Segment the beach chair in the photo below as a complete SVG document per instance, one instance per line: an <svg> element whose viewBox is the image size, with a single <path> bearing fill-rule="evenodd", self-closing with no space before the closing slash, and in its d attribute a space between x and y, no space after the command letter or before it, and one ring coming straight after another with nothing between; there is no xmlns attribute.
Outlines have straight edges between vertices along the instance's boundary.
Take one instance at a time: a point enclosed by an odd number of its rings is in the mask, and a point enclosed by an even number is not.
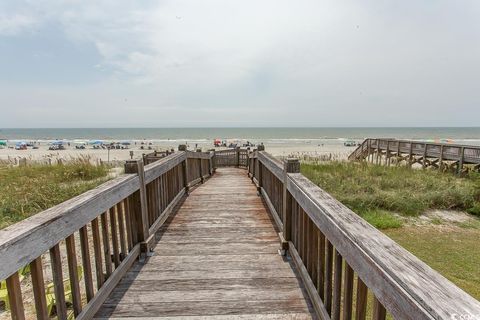
<svg viewBox="0 0 480 320"><path fill-rule="evenodd" d="M6 281L4 280L3 279L0 283L0 302L4 302L3 303L5 310L8 310L9 308L8 291L7 292Z"/></svg>
<svg viewBox="0 0 480 320"><path fill-rule="evenodd" d="M56 303L55 295L54 290L54 284L55 283L51 282L47 284L46 291L47 309L50 316L52 315L53 309ZM63 282L65 294L65 300L68 306L73 304L73 297L70 284L70 279L66 278ZM82 266L77 266L77 275L78 281L81 281L83 277L83 270ZM69 315L69 320L72 315L73 318L73 311L71 315Z"/></svg>

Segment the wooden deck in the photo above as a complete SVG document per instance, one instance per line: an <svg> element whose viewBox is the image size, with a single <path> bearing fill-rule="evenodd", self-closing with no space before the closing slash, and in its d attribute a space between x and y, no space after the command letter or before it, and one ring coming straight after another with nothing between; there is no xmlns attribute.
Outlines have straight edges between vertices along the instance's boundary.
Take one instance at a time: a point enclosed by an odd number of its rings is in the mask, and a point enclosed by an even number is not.
<svg viewBox="0 0 480 320"><path fill-rule="evenodd" d="M313 319L313 309L293 264L278 254L279 239L272 220L254 186L248 178L245 170L233 168L220 168L210 180L194 189L163 227L156 234L156 244L153 254L145 263L137 262L129 271L96 314L94 318L143 318L147 317L201 319Z"/></svg>

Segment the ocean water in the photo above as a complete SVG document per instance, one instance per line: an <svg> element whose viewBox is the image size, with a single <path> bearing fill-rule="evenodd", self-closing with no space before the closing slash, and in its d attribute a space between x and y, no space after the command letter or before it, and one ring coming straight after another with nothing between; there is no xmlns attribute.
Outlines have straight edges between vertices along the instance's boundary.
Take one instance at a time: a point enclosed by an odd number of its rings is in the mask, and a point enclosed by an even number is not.
<svg viewBox="0 0 480 320"><path fill-rule="evenodd" d="M248 140L254 142L264 142L270 144L290 144L310 142L315 143L328 143L333 141L354 140L360 141L366 138L386 138L409 139L427 141L448 141L454 143L476 145L480 145L480 127L421 127L369 128L365 127L359 128L264 128L253 128L50 128L42 128L0 129L0 140L17 141L21 140L36 141L67 140L82 139L89 140L98 139L115 141L124 140L145 140L174 143L193 142L209 142L217 138L224 140Z"/></svg>

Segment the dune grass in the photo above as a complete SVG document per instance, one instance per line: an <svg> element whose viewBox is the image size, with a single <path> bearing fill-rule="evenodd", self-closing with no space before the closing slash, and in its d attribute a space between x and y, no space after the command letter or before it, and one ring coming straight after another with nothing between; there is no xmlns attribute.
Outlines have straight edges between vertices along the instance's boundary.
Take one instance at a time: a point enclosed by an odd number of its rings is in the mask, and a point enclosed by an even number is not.
<svg viewBox="0 0 480 320"><path fill-rule="evenodd" d="M409 226L398 229L383 230L386 234L406 249L475 298L480 300L480 270L478 263L480 260L480 250L478 250L478 240L480 236L480 228L462 228L416 227Z"/></svg>
<svg viewBox="0 0 480 320"><path fill-rule="evenodd" d="M96 166L91 164L88 160L80 158L69 162L63 165L35 165L20 167L0 166L0 229L26 218L34 214L60 203L95 187L108 179L109 168L106 166Z"/></svg>
<svg viewBox="0 0 480 320"><path fill-rule="evenodd" d="M404 167L391 167L379 166L363 163L339 162L331 162L316 164L302 164L301 170L304 175L375 226L382 229L402 226L402 219L398 216L417 216L429 209L451 209L467 211L473 214L480 214L480 175L474 173L461 178L449 173L444 173L434 170L414 170Z"/></svg>
<svg viewBox="0 0 480 320"><path fill-rule="evenodd" d="M480 277L478 241L480 237L480 177L477 173L462 177L433 170L414 170L403 167L385 167L362 163L331 162L327 163L302 164L302 173L376 227L413 254L475 298L480 300ZM417 225L403 222L409 218L418 216L430 209L448 209L463 210L477 216L464 222L447 222L439 218L432 218L428 224Z"/></svg>

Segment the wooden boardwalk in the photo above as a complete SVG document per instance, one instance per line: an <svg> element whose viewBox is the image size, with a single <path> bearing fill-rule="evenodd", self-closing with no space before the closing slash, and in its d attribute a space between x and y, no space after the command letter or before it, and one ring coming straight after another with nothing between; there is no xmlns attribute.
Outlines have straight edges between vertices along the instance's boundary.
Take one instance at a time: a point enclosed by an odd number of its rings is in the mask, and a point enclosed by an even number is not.
<svg viewBox="0 0 480 320"><path fill-rule="evenodd" d="M97 313L95 318L143 318L147 317L201 319L207 318L222 319L312 319L314 311L292 263L278 254L279 239L272 220L256 190L244 170L233 168L220 168L212 178L192 191L174 214L168 218L167 222L156 234L156 244L153 254L145 263L137 262L114 290Z"/></svg>

